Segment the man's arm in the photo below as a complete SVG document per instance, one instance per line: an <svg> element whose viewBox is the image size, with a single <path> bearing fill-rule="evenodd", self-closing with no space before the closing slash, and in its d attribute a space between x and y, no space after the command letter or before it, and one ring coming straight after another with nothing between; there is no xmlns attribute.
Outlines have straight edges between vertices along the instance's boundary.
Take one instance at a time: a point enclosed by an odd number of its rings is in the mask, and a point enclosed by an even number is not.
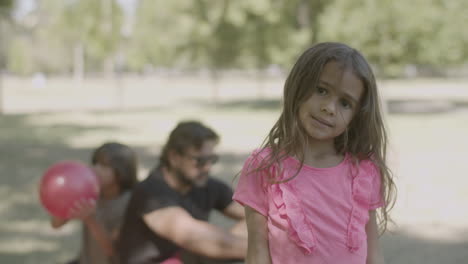
<svg viewBox="0 0 468 264"><path fill-rule="evenodd" d="M238 203L234 201L231 204L222 211L223 215L235 220L238 220L230 229L231 234L237 235L243 237L247 239L247 228L245 218L245 211L243 206L242 206Z"/></svg>
<svg viewBox="0 0 468 264"><path fill-rule="evenodd" d="M368 249L367 259L366 264L383 264L385 263L381 249L379 244L378 229L377 223L376 220L376 214L375 210L371 210L369 213L369 220L366 226L367 239Z"/></svg>
<svg viewBox="0 0 468 264"><path fill-rule="evenodd" d="M268 238L267 220L266 217L249 207L245 205L245 211L248 233L248 248L246 262L248 264L271 264L271 257L269 249Z"/></svg>
<svg viewBox="0 0 468 264"><path fill-rule="evenodd" d="M223 215L224 215L232 219L239 220L245 219L245 212L243 206L242 206L238 203L234 201L233 201L222 211Z"/></svg>
<svg viewBox="0 0 468 264"><path fill-rule="evenodd" d="M195 219L182 208L174 206L156 210L143 216L144 221L152 231L165 238L173 242L183 248L197 254L212 258L237 259L244 259L247 251L247 243L246 239L240 237L232 234L205 221Z"/></svg>

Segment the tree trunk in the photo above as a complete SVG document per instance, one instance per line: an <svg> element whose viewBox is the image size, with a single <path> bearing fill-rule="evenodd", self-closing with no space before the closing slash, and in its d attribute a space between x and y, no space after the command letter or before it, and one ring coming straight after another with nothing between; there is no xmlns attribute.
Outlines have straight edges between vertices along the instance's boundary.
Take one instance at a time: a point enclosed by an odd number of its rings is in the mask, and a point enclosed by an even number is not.
<svg viewBox="0 0 468 264"><path fill-rule="evenodd" d="M257 91L257 98L260 100L264 99L266 95L265 90L265 76L264 69L260 68L258 68L256 73Z"/></svg>
<svg viewBox="0 0 468 264"><path fill-rule="evenodd" d="M4 112L3 101L4 90L3 92L3 71L0 67L0 114L1 116Z"/></svg>
<svg viewBox="0 0 468 264"><path fill-rule="evenodd" d="M211 71L212 89L212 102L215 106L216 105L219 103L219 96L220 78L219 71L216 69L212 68Z"/></svg>
<svg viewBox="0 0 468 264"><path fill-rule="evenodd" d="M3 105L4 100L4 96L3 77L3 71L6 66L6 45L5 41L6 37L5 28L3 20L0 17L0 115L4 113L4 103Z"/></svg>
<svg viewBox="0 0 468 264"><path fill-rule="evenodd" d="M123 80L123 72L124 58L122 44L119 44L119 49L117 53L115 61L116 61L115 66L115 81L117 97L117 108L120 110L124 110L125 106L125 88Z"/></svg>
<svg viewBox="0 0 468 264"><path fill-rule="evenodd" d="M73 65L73 76L74 80L78 83L82 83L84 76L84 50L83 43L81 42L77 42L74 47L73 56L74 60Z"/></svg>
<svg viewBox="0 0 468 264"><path fill-rule="evenodd" d="M105 38L112 39L113 29L113 0L101 0L101 29L103 34ZM105 58L103 67L104 75L108 78L114 80L115 76L115 72L114 54L111 53Z"/></svg>

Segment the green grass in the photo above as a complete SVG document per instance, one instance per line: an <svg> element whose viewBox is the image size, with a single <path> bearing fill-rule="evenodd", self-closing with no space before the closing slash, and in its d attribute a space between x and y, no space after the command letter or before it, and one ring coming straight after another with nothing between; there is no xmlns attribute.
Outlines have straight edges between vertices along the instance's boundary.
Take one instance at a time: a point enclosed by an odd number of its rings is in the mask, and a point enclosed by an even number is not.
<svg viewBox="0 0 468 264"><path fill-rule="evenodd" d="M157 90L146 87L139 88L148 92L139 95L143 102L141 107L137 107L137 93L129 95L127 108L119 112L111 109L91 111L76 111L30 112L48 104L53 108L55 100L76 101L76 105L80 105L78 98L93 98L93 93L85 89L76 99L65 93L57 93L58 86L52 89L53 95L49 95L46 90L29 94L27 86L15 91L8 87L7 108L16 113L0 116L0 200L0 263L59 263L71 258L78 252L80 238L80 227L78 223L71 223L59 232L49 227L47 215L38 202L38 182L44 170L54 162L64 159L88 160L92 149L105 141L116 140L129 144L137 150L140 160L140 178L145 177L147 172L154 164L161 147L170 131L178 121L192 118L201 120L215 129L222 137L219 149L222 159L212 173L230 184L250 151L259 145L279 115L279 84L272 87L260 101L254 85L241 81L238 87L232 83L222 87L218 104L212 104L209 86L198 83L199 91L184 87L189 82L175 81L176 85ZM384 235L383 244L388 263L457 263L468 256L465 249L468 244L468 196L466 191L468 164L468 108L460 107L447 112L420 114L407 113L389 114L387 119L391 140L390 157L399 191L398 200L393 215L397 225L391 227L393 234ZM216 214L213 221L221 225L229 225ZM45 102L27 105L39 97ZM107 94L100 91L95 93L101 97Z"/></svg>

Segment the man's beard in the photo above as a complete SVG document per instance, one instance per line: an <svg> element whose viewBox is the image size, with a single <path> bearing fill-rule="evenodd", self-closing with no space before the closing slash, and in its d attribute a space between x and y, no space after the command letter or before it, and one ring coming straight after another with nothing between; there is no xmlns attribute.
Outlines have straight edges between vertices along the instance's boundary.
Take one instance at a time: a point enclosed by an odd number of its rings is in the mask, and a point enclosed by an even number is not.
<svg viewBox="0 0 468 264"><path fill-rule="evenodd" d="M197 178L192 179L188 177L186 177L188 176L179 169L175 168L173 170L175 176L180 183L186 186L195 187L199 187L204 186L208 178L208 175L204 174L203 175L201 174L196 177Z"/></svg>

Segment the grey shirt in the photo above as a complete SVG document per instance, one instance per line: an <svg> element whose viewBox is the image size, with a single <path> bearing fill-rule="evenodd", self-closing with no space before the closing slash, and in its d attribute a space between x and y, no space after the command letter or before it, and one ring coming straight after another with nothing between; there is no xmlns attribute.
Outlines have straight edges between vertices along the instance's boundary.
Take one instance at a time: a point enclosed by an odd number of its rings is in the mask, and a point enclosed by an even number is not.
<svg viewBox="0 0 468 264"><path fill-rule="evenodd" d="M131 195L129 191L128 191L111 200L106 200L102 199L98 201L95 214L96 221L103 227L107 234L111 236L120 230L126 208ZM110 259L106 256L96 240L92 236L87 227L83 224L83 232L82 245L79 264L113 264L117 262Z"/></svg>

